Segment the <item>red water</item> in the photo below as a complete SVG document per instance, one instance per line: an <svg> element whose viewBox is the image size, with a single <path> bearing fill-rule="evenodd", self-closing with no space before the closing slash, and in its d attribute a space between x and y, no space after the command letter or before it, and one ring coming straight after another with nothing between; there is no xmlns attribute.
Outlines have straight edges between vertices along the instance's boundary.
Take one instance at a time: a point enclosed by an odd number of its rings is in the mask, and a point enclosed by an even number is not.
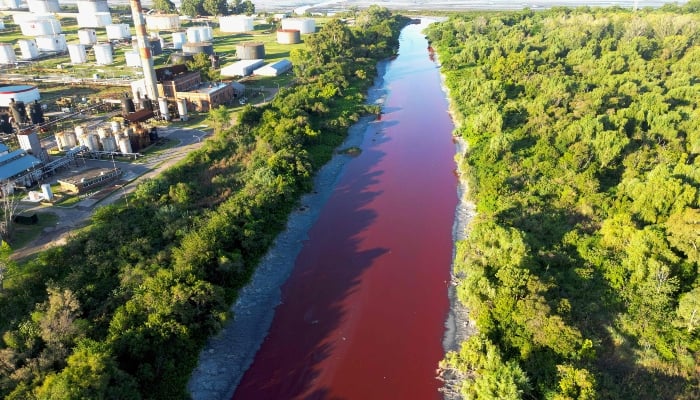
<svg viewBox="0 0 700 400"><path fill-rule="evenodd" d="M457 202L454 155L455 149L451 139L452 124L436 65L429 57L428 45L420 31L424 26L411 25L403 30L399 57L389 63L384 79L388 92L381 121L374 122L366 133L361 154L348 163L332 195L322 210L296 262L294 272L282 289L283 303L277 309L269 334L234 395L234 399L439 399L440 382L435 378L438 362L444 355L442 344L444 325L449 305L447 295L452 249L451 231Z"/></svg>

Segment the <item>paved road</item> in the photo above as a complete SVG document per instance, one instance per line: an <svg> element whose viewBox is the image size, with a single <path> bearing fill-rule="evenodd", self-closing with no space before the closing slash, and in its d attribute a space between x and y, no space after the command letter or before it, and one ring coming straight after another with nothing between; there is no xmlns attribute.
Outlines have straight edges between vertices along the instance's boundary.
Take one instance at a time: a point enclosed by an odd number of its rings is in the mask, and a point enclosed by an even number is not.
<svg viewBox="0 0 700 400"><path fill-rule="evenodd" d="M76 229L88 225L90 217L97 207L115 203L124 199L124 195L132 192L140 181L149 177L154 177L181 159L192 150L200 147L208 132L196 129L179 129L159 128L159 136L178 141L176 146L160 154L148 156L133 162L120 162L109 159L97 160L86 159L77 161L77 166L71 172L92 168L109 168L115 166L124 170L124 179L128 182L101 199L87 198L82 200L72 207L61 207L23 202L20 206L20 210L25 214L30 214L34 212L53 213L59 218L55 227L48 227L34 240L20 249L14 249L13 259L21 259L40 251L56 245L64 244L72 232ZM50 182L52 183L59 177L52 177Z"/></svg>

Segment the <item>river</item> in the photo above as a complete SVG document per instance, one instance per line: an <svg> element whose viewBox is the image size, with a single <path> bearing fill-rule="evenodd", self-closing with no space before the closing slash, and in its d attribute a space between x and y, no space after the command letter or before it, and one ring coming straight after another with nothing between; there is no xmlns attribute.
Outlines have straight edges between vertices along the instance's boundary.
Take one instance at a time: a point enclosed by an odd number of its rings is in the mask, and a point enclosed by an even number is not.
<svg viewBox="0 0 700 400"><path fill-rule="evenodd" d="M437 65L429 57L427 41L421 33L426 25L410 25L401 32L399 56L386 66L383 89L386 93L381 119L368 125L358 156L348 162L327 202L323 207L296 261L294 271L282 289L282 303L277 307L271 328L251 367L245 374L233 399L376 399L401 398L438 399L440 382L434 378L437 365L443 354L442 342L449 305L447 294L453 246L452 228L457 200L452 124Z"/></svg>

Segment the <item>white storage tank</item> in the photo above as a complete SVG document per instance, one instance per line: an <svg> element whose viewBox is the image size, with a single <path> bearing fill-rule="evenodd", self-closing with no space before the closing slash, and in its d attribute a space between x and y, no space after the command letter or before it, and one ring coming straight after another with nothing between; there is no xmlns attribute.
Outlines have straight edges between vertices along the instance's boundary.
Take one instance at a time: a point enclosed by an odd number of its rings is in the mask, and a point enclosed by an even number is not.
<svg viewBox="0 0 700 400"><path fill-rule="evenodd" d="M114 136L110 134L102 138L101 141L103 151L110 152L116 152L118 148L117 145L116 140Z"/></svg>
<svg viewBox="0 0 700 400"><path fill-rule="evenodd" d="M146 26L147 30L157 31L162 30L175 30L180 29L180 20L178 14L155 14L153 15L146 15L145 18Z"/></svg>
<svg viewBox="0 0 700 400"><path fill-rule="evenodd" d="M78 125L74 127L74 132L77 137L79 137L85 134L86 132L86 127L83 125ZM78 143L82 144L82 140Z"/></svg>
<svg viewBox="0 0 700 400"><path fill-rule="evenodd" d="M36 43L35 39L19 39L18 42L21 53L21 59L26 60L33 60L39 56L39 50Z"/></svg>
<svg viewBox="0 0 700 400"><path fill-rule="evenodd" d="M178 49L182 49L182 45L187 42L187 33L185 32L175 32L172 34L173 48Z"/></svg>
<svg viewBox="0 0 700 400"><path fill-rule="evenodd" d="M107 135L111 134L111 129L104 127L99 127L97 130L97 134L100 140L104 139L104 137L109 136Z"/></svg>
<svg viewBox="0 0 700 400"><path fill-rule="evenodd" d="M60 6L58 0L27 0L27 5L30 12L35 13L51 13L60 12Z"/></svg>
<svg viewBox="0 0 700 400"><path fill-rule="evenodd" d="M55 138L57 146L59 150L60 151L64 151L62 150L67 149L71 148L67 145L65 136L66 134L67 133L62 131L55 134Z"/></svg>
<svg viewBox="0 0 700 400"><path fill-rule="evenodd" d="M19 25L23 36L44 36L58 34L62 32L60 24L54 17L47 17L45 18L37 19L20 22Z"/></svg>
<svg viewBox="0 0 700 400"><path fill-rule="evenodd" d="M205 27L199 27L201 41L211 41L213 38L213 29L207 26L203 26Z"/></svg>
<svg viewBox="0 0 700 400"><path fill-rule="evenodd" d="M5 43L0 43L0 64L16 64L17 60L14 52L13 45Z"/></svg>
<svg viewBox="0 0 700 400"><path fill-rule="evenodd" d="M126 65L130 67L138 67L138 68L142 67L141 59L138 51L132 51L134 50L130 51L127 51L123 54L125 54L126 61Z"/></svg>
<svg viewBox="0 0 700 400"><path fill-rule="evenodd" d="M161 116L165 121L169 121L170 120L170 116L168 108L168 104L166 98L162 97L158 98L159 109Z"/></svg>
<svg viewBox="0 0 700 400"><path fill-rule="evenodd" d="M112 24L112 18L110 12L100 12L92 14L77 14L77 22L79 27L94 28L102 28L108 25Z"/></svg>
<svg viewBox="0 0 700 400"><path fill-rule="evenodd" d="M121 40L126 39L131 37L131 33L128 24L111 24L106 26L106 31L108 40Z"/></svg>
<svg viewBox="0 0 700 400"><path fill-rule="evenodd" d="M67 149L71 149L77 146L78 143L77 138L76 132L72 131L65 131L64 134L64 143Z"/></svg>
<svg viewBox="0 0 700 400"><path fill-rule="evenodd" d="M1 18L0 20L0 30L4 30L5 28L4 22Z"/></svg>
<svg viewBox="0 0 700 400"><path fill-rule="evenodd" d="M68 50L72 64L83 64L87 62L87 56L86 52L85 45L81 44L68 44Z"/></svg>
<svg viewBox="0 0 700 400"><path fill-rule="evenodd" d="M47 183L41 185L41 188L43 196L45 200L52 201L54 197L54 196L51 189L51 185Z"/></svg>
<svg viewBox="0 0 700 400"><path fill-rule="evenodd" d="M280 44L297 44L301 42L301 35L299 30L291 29L286 30L282 29L277 31L277 42Z"/></svg>
<svg viewBox="0 0 700 400"><path fill-rule="evenodd" d="M66 39L64 33L59 35L41 36L36 37L36 43L39 50L45 52L64 52L67 50L67 46Z"/></svg>
<svg viewBox="0 0 700 400"><path fill-rule="evenodd" d="M79 29L78 32L79 43L83 45L91 46L97 43L96 31L92 28L85 28L83 29Z"/></svg>
<svg viewBox="0 0 700 400"><path fill-rule="evenodd" d="M95 55L96 64L101 65L109 65L113 64L114 60L113 59L112 48L111 44L97 44L93 47Z"/></svg>
<svg viewBox="0 0 700 400"><path fill-rule="evenodd" d="M121 135L117 138L117 142L119 149L120 153L132 153L132 148L130 140L128 135L125 131L125 135Z"/></svg>
<svg viewBox="0 0 700 400"><path fill-rule="evenodd" d="M99 140L97 135L93 133L87 133L83 132L83 133L78 135L78 140L80 145L86 146L90 151L99 151Z"/></svg>
<svg viewBox="0 0 700 400"><path fill-rule="evenodd" d="M180 116L180 120L183 121L187 121L188 119L187 100L183 98L179 99L177 99L177 103L178 113Z"/></svg>
<svg viewBox="0 0 700 400"><path fill-rule="evenodd" d="M76 3L78 9L78 13L83 14L94 14L98 12L110 12L107 0L78 0Z"/></svg>
<svg viewBox="0 0 700 400"><path fill-rule="evenodd" d="M226 33L238 33L249 32L254 30L254 18L249 16L241 15L233 15L231 16L223 16L219 17L220 31Z"/></svg>
<svg viewBox="0 0 700 400"><path fill-rule="evenodd" d="M36 86L28 85L12 85L10 86L0 86L0 107L9 107L13 100L16 101L22 101L26 105L32 103L36 100L40 100L40 94L38 89ZM11 54L14 58L14 53Z"/></svg>
<svg viewBox="0 0 700 400"><path fill-rule="evenodd" d="M110 123L110 127L113 135L117 135L119 133L121 129L121 125L119 121L111 121Z"/></svg>
<svg viewBox="0 0 700 400"><path fill-rule="evenodd" d="M198 43L203 41L199 27L191 27L187 29L187 41L190 43Z"/></svg>
<svg viewBox="0 0 700 400"><path fill-rule="evenodd" d="M315 20L310 18L286 18L281 21L283 30L299 30L301 35L306 34L314 33L316 28L315 24Z"/></svg>

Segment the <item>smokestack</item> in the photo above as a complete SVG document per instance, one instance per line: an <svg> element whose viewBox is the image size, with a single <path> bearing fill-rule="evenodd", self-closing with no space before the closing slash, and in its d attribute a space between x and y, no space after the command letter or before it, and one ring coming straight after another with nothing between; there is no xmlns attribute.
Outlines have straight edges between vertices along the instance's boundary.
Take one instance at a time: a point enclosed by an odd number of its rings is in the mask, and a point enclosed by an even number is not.
<svg viewBox="0 0 700 400"><path fill-rule="evenodd" d="M157 84L155 72L149 44L147 40L145 21L140 0L130 0L130 4L132 12L138 47L142 65L147 96L155 102L158 98Z"/></svg>

